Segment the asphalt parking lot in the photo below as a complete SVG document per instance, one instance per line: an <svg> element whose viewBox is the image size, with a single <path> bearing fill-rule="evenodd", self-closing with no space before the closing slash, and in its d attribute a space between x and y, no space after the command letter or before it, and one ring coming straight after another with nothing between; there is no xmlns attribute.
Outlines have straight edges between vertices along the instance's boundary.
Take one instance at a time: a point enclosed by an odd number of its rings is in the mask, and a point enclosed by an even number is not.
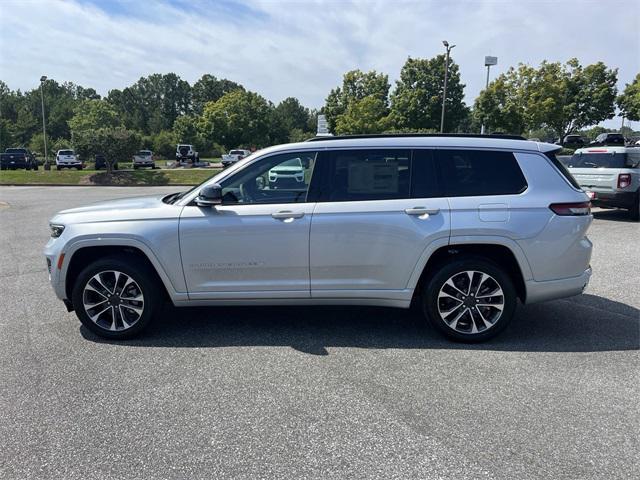
<svg viewBox="0 0 640 480"><path fill-rule="evenodd" d="M583 296L520 308L510 327L493 342L472 346L449 343L412 312L369 308L258 308L168 309L143 338L114 344L92 336L56 298L49 286L42 250L48 236L47 220L58 210L103 199L177 190L173 188L64 187L0 187L0 478L122 479L129 478L284 478L352 479L501 478L533 479L640 478L640 225L627 220L626 212L598 211L589 236L595 244L592 282Z"/></svg>

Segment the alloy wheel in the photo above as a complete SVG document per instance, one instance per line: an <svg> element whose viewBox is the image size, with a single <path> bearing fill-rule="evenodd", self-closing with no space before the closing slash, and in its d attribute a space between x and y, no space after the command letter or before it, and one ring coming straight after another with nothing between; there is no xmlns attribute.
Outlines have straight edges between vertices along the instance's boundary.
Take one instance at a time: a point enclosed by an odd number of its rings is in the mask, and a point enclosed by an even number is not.
<svg viewBox="0 0 640 480"><path fill-rule="evenodd" d="M103 329L111 331L123 331L129 329L139 321L144 311L144 296L142 290L136 281L128 275L122 272L114 270L106 270L93 275L85 285L82 298L85 311L92 322Z"/></svg>
<svg viewBox="0 0 640 480"><path fill-rule="evenodd" d="M437 306L440 317L448 327L459 333L466 334L474 334L481 333L493 327L500 318L505 307L505 297L501 285L491 276L481 271L470 270L457 273L451 276L441 287L438 294Z"/></svg>

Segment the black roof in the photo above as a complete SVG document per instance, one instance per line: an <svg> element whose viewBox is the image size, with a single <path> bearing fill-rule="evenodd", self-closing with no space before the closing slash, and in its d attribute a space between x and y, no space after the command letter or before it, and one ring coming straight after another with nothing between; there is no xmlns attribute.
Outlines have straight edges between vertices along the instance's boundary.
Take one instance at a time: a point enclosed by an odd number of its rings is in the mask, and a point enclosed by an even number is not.
<svg viewBox="0 0 640 480"><path fill-rule="evenodd" d="M527 140L523 137L518 135L494 134L488 134L484 135L480 134L456 133L439 134L439 133L430 134L422 133L390 133L386 134L364 134L348 135L326 136L316 136L305 141L310 142L314 141L335 140L365 139L370 138L386 138L409 137L442 137L465 138L489 138L498 139L521 140Z"/></svg>

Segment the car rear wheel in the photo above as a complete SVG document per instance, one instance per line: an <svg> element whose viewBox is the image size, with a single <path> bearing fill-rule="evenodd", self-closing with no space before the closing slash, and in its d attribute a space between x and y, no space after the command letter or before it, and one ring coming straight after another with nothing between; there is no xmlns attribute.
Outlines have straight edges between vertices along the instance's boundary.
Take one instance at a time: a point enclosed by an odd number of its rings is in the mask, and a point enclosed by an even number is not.
<svg viewBox="0 0 640 480"><path fill-rule="evenodd" d="M151 322L161 300L155 274L146 264L135 258L116 256L103 259L92 263L83 270L78 277L73 289L72 300L77 316L85 327L97 335L112 339L124 339L137 335Z"/></svg>
<svg viewBox="0 0 640 480"><path fill-rule="evenodd" d="M484 258L468 256L443 266L427 280L423 293L423 309L431 324L450 339L466 342L480 342L493 337L502 331L512 319L518 299L511 276L498 265Z"/></svg>

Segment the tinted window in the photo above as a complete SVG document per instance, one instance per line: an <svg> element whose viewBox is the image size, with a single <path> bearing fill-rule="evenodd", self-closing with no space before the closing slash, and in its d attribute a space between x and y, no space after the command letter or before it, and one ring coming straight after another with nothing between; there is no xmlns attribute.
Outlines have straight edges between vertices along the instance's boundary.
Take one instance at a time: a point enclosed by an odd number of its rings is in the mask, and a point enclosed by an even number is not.
<svg viewBox="0 0 640 480"><path fill-rule="evenodd" d="M324 192L323 200L334 201L354 201L409 198L410 167L410 150L339 150L331 153L328 172L328 192Z"/></svg>
<svg viewBox="0 0 640 480"><path fill-rule="evenodd" d="M470 150L437 150L438 161L442 170L448 196L478 196L516 194L523 192L527 188L527 183L513 154L509 152Z"/></svg>
<svg viewBox="0 0 640 480"><path fill-rule="evenodd" d="M73 150L61 150L59 153L59 155L74 155L74 154Z"/></svg>
<svg viewBox="0 0 640 480"><path fill-rule="evenodd" d="M297 152L271 156L258 161L240 170L230 177L222 182L223 204L290 203L298 203L307 201L307 194L316 160L316 152ZM298 170L282 169L283 166L293 165L298 166Z"/></svg>
<svg viewBox="0 0 640 480"><path fill-rule="evenodd" d="M569 162L568 166L575 168L624 168L626 161L626 154L622 153L608 152L605 153L574 154Z"/></svg>
<svg viewBox="0 0 640 480"><path fill-rule="evenodd" d="M432 150L414 150L413 154L413 158L411 166L411 198L429 198L442 196L437 178L434 155Z"/></svg>

